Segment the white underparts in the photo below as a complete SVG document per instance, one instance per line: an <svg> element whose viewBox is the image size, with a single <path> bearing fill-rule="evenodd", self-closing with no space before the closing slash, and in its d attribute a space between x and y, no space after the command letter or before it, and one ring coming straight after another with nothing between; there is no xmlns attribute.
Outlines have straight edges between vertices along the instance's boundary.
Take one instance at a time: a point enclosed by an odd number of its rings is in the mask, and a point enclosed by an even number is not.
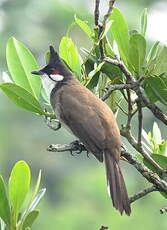
<svg viewBox="0 0 167 230"><path fill-rule="evenodd" d="M63 76L58 74L54 75L50 75L51 78L48 78L50 77L46 74L45 74L43 75L42 76L42 83L44 90L45 88L46 93L48 96L49 98L51 93L51 92L54 87L56 86L57 82L62 81L64 77Z"/></svg>

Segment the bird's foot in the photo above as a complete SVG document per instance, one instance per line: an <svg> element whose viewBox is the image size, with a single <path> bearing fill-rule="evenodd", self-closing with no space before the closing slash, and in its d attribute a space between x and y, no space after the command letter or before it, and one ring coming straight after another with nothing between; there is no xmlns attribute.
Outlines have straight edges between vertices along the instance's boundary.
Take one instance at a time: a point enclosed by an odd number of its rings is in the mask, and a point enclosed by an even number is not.
<svg viewBox="0 0 167 230"><path fill-rule="evenodd" d="M79 140L76 140L70 143L71 147L71 151L70 152L72 156L74 156L73 152L74 150L76 154L80 154L84 151L86 151L87 152L87 156L88 156L88 151L85 147Z"/></svg>
<svg viewBox="0 0 167 230"><path fill-rule="evenodd" d="M45 117L45 122L48 127L55 131L59 130L61 128L61 124L59 120L58 119L54 119L50 117L46 116ZM47 112L46 108L45 111L46 112Z"/></svg>

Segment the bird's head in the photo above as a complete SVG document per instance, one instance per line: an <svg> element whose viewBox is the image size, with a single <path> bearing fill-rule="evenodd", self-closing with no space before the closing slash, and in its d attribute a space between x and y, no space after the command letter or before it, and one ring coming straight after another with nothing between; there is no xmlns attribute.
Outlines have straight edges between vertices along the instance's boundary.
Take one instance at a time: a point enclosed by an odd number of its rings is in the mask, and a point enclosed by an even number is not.
<svg viewBox="0 0 167 230"><path fill-rule="evenodd" d="M44 75L51 79L52 81L56 82L61 81L66 77L72 74L63 62L56 51L54 50L53 46L50 46L50 57L48 65L41 69L36 71L32 71L31 73L36 75L40 75L42 76Z"/></svg>

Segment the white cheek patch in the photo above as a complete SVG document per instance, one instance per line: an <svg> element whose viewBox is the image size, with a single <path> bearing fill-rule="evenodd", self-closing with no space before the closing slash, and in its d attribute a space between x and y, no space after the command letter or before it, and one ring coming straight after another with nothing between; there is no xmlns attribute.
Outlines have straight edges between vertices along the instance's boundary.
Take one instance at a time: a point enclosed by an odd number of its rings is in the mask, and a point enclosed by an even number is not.
<svg viewBox="0 0 167 230"><path fill-rule="evenodd" d="M64 78L64 76L59 74L51 74L50 77L55 81L62 81Z"/></svg>

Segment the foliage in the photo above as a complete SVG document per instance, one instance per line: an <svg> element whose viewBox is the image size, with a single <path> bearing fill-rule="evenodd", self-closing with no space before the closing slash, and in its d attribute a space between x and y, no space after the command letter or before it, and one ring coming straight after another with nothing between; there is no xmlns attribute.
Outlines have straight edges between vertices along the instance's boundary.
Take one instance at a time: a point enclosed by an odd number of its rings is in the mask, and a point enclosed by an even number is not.
<svg viewBox="0 0 167 230"><path fill-rule="evenodd" d="M129 31L127 22L120 10L116 8L114 8L110 16L100 37L98 36L96 28L92 31L87 22L80 19L75 15L74 18L74 22L68 30L68 35L71 29L75 24L79 26L92 42L94 47L90 50L82 49L85 56L85 60L82 59L75 45L69 36L62 37L59 47L59 52L61 57L84 85L100 96L102 96L107 85L123 83L125 79L119 68L104 62L99 62L100 53L99 52L99 43L102 39L105 46L106 55L114 58L114 52L116 52L132 74L138 79L141 75L143 79L142 85L149 99L154 102L160 102L167 106L167 80L166 76L167 70L166 64L167 60L167 47L160 48L159 42L156 42L147 54L147 42L145 37L147 26L147 11L145 8L142 14L140 22L141 24L139 30ZM44 89L41 88L41 81L39 77L32 76L31 71L39 68L34 57L27 47L14 38L10 38L7 43L7 62L9 71L11 75L12 83L2 83L0 86L1 90L17 105L25 109L40 115L46 115L55 118L55 115L51 113L47 113L44 109L45 105L44 95L45 95ZM107 99L107 103L112 107L115 112L118 108L118 104L124 99L120 93L115 92L114 97L112 96ZM165 144L161 144L161 149L165 148ZM157 154L157 149L155 149L153 154ZM112 104L117 100L116 104ZM114 48L117 47L117 52ZM46 61L48 57L46 56Z"/></svg>
<svg viewBox="0 0 167 230"><path fill-rule="evenodd" d="M30 169L28 165L25 161L18 161L14 166L11 172L8 184L8 189L6 189L6 185L4 181L2 176L0 176L0 210L1 226L1 230L5 230L6 229L11 230L15 229L16 230L23 230L30 229L33 223L39 214L39 210L36 209L36 207L45 193L45 189L44 188L40 190L39 189L41 178L41 170L39 173L37 181L33 191L29 194L31 178L31 173ZM29 201L26 202L26 207L23 208L24 201L26 200L27 195L29 195Z"/></svg>
<svg viewBox="0 0 167 230"><path fill-rule="evenodd" d="M167 47L161 47L159 42L155 42L150 50L148 50L148 41L146 40L147 20L147 9L143 11L140 21L140 28L130 32L125 18L119 9L114 8L99 38L97 28L92 29L86 21L82 20L75 15L74 18L74 23L71 24L66 35L62 37L59 47L59 53L61 57L76 75L80 82L99 96L103 96L106 90L106 86L125 83L125 77L118 67L100 60L100 54L99 45L102 40L106 56L116 59L116 55L124 64L133 76L138 80L142 76L141 84L147 97L154 103L159 102L167 106L167 77L166 79L167 69L166 65L167 59ZM28 48L14 38L10 38L7 43L7 49L6 54L8 67L10 74L10 82L1 83L0 87L7 97L17 105L38 115L44 115L56 118L53 112L47 113L45 109L47 99L45 91L41 86L40 78L31 75L31 71L39 68L34 57ZM12 208L10 207L2 180L0 188L3 200L0 204L6 208L1 210L1 217L7 225L16 226L20 226L19 229L25 229L32 226L31 225L38 215L38 210L34 210L36 203L43 196L44 190L41 190L29 207L27 212L24 216L23 220L18 219L20 210L28 189L28 183L25 186L23 191L15 190L16 194L10 189L10 197ZM143 135L147 141L145 144L146 149L151 156L162 168L167 169L167 140L162 140L160 130L155 122L152 131L148 134L143 131ZM76 24L86 35L93 45L89 51L82 47L82 59L76 46L70 36L71 29ZM116 112L119 107L119 103L126 104L126 98L123 91L119 92L115 91L105 102ZM153 165L144 158L142 158L143 163L154 172L162 176ZM15 186L19 188L11 178L9 187ZM48 58L49 52L46 55L46 64ZM16 211L13 213L13 207ZM28 172L27 175L27 183L28 181ZM50 111L52 111L50 104ZM161 194L166 197L164 193Z"/></svg>

